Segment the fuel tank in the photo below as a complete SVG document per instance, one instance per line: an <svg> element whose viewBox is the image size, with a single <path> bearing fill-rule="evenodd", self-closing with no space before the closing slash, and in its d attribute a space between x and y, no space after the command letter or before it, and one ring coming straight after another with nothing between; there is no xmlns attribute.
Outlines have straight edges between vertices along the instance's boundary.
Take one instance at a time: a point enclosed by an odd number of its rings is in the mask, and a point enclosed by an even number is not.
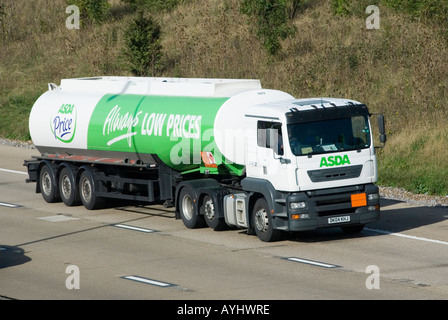
<svg viewBox="0 0 448 320"><path fill-rule="evenodd" d="M49 88L35 103L30 113L29 124L30 135L36 147L42 155L55 154L127 159L149 164L163 163L176 170L181 172L197 168L205 162L204 154L219 167L224 163L233 163L233 167L241 169L245 164L246 144L241 136L247 128L246 120L247 110L255 105L294 98L288 94L280 91L262 89L259 80L220 79L139 78L135 77L99 77L95 78L64 79L59 86L50 83Z"/></svg>

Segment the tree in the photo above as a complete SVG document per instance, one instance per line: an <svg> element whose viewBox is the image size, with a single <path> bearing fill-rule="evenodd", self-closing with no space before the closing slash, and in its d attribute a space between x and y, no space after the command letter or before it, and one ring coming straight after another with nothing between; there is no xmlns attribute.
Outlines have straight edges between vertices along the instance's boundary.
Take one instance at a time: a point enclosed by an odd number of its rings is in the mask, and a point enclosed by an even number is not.
<svg viewBox="0 0 448 320"><path fill-rule="evenodd" d="M160 36L161 36L161 27L150 17L146 17L142 11L140 11L137 17L128 28L125 33L125 42L124 53L128 60L132 72L137 76L147 76L152 75L159 70L161 66L162 48Z"/></svg>

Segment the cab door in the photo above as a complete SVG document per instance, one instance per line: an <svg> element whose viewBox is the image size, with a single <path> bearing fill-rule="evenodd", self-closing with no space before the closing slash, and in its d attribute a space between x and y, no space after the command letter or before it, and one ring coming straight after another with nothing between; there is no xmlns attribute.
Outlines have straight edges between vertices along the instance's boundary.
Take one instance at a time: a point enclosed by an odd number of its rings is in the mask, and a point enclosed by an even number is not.
<svg viewBox="0 0 448 320"><path fill-rule="evenodd" d="M247 175L251 177L258 178L270 181L277 191L286 191L291 189L290 183L295 184L292 188L296 187L294 172L289 172L294 164L289 157L285 156L285 141L283 134L285 131L281 122L277 121L262 120L258 120L256 124L257 130L256 145L251 148L250 157L247 169Z"/></svg>

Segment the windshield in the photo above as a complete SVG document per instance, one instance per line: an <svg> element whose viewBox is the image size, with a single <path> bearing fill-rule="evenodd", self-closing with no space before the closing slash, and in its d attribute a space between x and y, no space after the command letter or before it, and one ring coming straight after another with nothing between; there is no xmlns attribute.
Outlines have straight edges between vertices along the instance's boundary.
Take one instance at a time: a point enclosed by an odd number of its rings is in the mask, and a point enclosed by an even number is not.
<svg viewBox="0 0 448 320"><path fill-rule="evenodd" d="M298 156L305 155L318 154L331 152L355 150L369 148L371 143L370 136L369 124L367 116L362 115L347 118L308 122L292 124L288 124L288 133L291 149L294 155Z"/></svg>

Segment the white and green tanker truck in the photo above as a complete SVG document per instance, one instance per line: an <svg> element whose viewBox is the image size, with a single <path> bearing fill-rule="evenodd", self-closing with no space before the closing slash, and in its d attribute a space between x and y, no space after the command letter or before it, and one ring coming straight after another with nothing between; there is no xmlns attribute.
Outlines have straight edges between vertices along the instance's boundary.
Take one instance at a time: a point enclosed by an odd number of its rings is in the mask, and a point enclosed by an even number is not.
<svg viewBox="0 0 448 320"><path fill-rule="evenodd" d="M49 84L49 90L38 99L31 110L29 128L33 142L41 155L25 161L29 176L28 182L36 182L36 190L49 203L62 200L67 206L82 204L89 210L99 208L110 198L125 199L141 203L156 203L175 208L176 215L189 229L207 225L216 230L229 226L244 228L264 241L276 241L283 233L338 226L348 232L360 232L366 223L378 221L380 213L376 158L370 121L371 114L366 105L352 100L328 98L297 99L281 91L263 89L258 80L113 77L62 79L60 86ZM380 144L386 141L383 116L377 114Z"/></svg>

